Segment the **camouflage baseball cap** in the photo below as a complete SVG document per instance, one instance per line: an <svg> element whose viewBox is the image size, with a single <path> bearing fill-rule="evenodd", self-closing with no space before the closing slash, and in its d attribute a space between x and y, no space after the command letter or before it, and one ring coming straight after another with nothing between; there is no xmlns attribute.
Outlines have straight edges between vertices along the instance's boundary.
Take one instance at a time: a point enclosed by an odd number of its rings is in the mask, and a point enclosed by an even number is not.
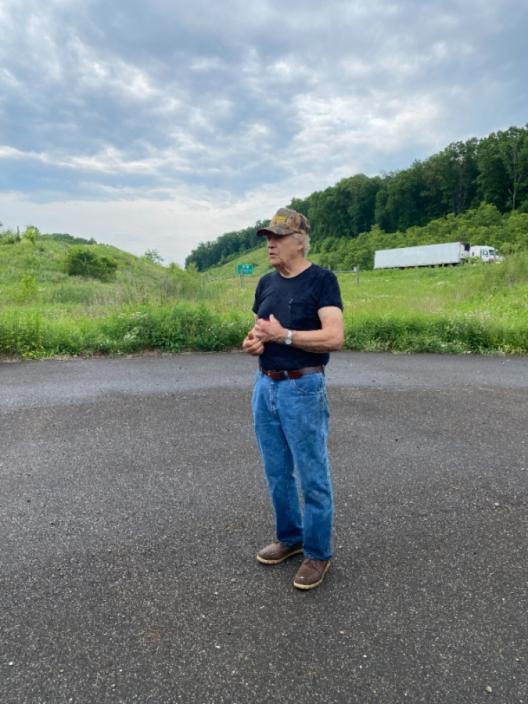
<svg viewBox="0 0 528 704"><path fill-rule="evenodd" d="M309 234L310 230L310 224L307 218L302 214L294 210L286 208L280 208L272 218L269 226L262 228L257 231L257 235L264 235L271 233L280 236L285 236L296 233Z"/></svg>

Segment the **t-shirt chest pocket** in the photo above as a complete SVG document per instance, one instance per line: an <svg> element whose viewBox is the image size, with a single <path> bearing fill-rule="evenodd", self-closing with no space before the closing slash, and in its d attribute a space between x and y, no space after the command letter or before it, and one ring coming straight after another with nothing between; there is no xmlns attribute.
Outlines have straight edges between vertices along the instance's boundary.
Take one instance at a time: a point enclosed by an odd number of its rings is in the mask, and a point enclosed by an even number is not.
<svg viewBox="0 0 528 704"><path fill-rule="evenodd" d="M315 300L310 295L301 297L293 297L288 300L289 327L293 329L317 329L319 326L319 320L317 312L317 305Z"/></svg>

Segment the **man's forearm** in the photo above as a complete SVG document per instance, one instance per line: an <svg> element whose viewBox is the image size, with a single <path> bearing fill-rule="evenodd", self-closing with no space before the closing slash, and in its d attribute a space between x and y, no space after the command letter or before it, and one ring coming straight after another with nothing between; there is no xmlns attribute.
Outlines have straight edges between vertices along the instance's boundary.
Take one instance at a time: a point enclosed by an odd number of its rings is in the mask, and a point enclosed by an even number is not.
<svg viewBox="0 0 528 704"><path fill-rule="evenodd" d="M292 342L292 346L308 352L321 353L325 353L335 351L341 349L344 341L342 331L336 330L319 329L321 330L303 331L293 331Z"/></svg>

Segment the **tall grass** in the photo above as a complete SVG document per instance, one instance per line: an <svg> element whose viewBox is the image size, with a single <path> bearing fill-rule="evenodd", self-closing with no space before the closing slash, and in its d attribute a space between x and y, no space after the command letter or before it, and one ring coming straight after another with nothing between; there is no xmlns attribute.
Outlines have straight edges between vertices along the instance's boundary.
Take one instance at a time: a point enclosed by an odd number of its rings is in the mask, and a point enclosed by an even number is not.
<svg viewBox="0 0 528 704"><path fill-rule="evenodd" d="M64 247L50 242L47 253L21 244L11 258L0 260L0 354L28 357L130 353L148 349L176 352L184 350L221 350L239 347L252 321L251 309L257 277L267 269L267 262L259 250L257 276L240 279L234 275L236 262L232 262L217 278L214 273L200 274L164 268L119 252L120 266L115 282L105 283L67 276L63 268ZM350 349L408 352L492 353L528 353L528 257L526 253L508 257L502 264L399 271L375 271L338 274L345 306L346 347Z"/></svg>
<svg viewBox="0 0 528 704"><path fill-rule="evenodd" d="M346 331L345 348L372 351L455 353L476 353L485 354L496 353L523 354L528 353L528 325L515 326L496 322L489 324L483 322L474 317L432 317L416 314L397 314L390 316L353 316L346 319Z"/></svg>
<svg viewBox="0 0 528 704"><path fill-rule="evenodd" d="M235 348L239 346L251 323L250 317L235 313L221 315L213 313L204 306L183 303L169 306L145 306L113 313L101 318L80 317L76 319L64 317L45 317L38 309L0 314L0 354L21 356L31 358L66 355L120 354L136 352L147 349L156 349L169 352L179 352L187 350L217 351Z"/></svg>

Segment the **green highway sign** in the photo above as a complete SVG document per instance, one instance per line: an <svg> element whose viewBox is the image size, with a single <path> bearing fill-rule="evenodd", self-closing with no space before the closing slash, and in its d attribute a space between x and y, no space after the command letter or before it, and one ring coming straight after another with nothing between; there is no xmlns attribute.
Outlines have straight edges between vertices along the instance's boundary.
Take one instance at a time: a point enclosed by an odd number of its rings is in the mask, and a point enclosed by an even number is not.
<svg viewBox="0 0 528 704"><path fill-rule="evenodd" d="M245 276L252 275L254 266L253 264L237 264L236 269L236 273L241 276Z"/></svg>

